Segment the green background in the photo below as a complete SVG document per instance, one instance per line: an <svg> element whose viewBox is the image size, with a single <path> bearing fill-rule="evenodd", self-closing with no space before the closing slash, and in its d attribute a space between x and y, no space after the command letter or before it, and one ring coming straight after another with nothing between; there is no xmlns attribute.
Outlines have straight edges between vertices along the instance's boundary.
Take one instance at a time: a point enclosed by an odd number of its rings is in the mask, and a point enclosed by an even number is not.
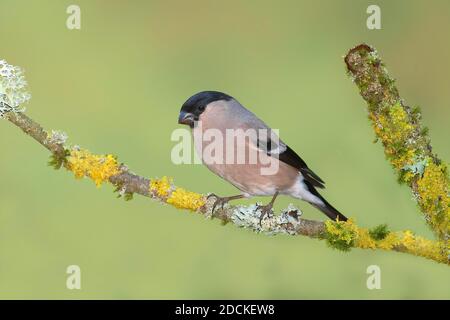
<svg viewBox="0 0 450 320"><path fill-rule="evenodd" d="M355 86L346 75L342 57L351 46L364 42L374 45L397 81L401 94L410 105L420 105L436 152L444 159L449 159L450 73L450 3L446 1L377 1L382 11L382 31L366 29L366 7L374 1L32 1L2 0L0 6L1 58L24 68L33 97L26 113L49 129L61 129L69 133L69 141L99 153L114 153L137 173L150 177L173 176L177 184L191 190L225 195L234 194L236 190L200 165L175 166L170 160L171 132L178 127L177 118L181 104L191 95L201 90L216 89L233 95L273 127L280 128L281 138L291 145L328 184L324 194L331 203L364 227L387 222L392 230L410 229L429 238L433 238L416 206L407 187L398 185L380 144L373 144L374 134L368 122L364 103ZM326 243L302 237L268 237L220 223L137 196L132 202L115 199L110 185L97 190L90 180L75 181L70 173L47 168L48 152L9 123L2 120L0 129L0 298L290 298L294 299L333 298L379 299L384 298L450 298L450 272L448 266L405 254L355 249L349 253L341 253L326 247ZM66 289L66 267L73 264L80 265L82 274L82 290ZM74 3L81 6L81 30L67 30L66 25L66 7ZM275 207L281 209L291 202L301 207L308 218L324 219L323 215L305 203L282 196ZM368 290L366 268L374 264L381 267L382 290Z"/></svg>

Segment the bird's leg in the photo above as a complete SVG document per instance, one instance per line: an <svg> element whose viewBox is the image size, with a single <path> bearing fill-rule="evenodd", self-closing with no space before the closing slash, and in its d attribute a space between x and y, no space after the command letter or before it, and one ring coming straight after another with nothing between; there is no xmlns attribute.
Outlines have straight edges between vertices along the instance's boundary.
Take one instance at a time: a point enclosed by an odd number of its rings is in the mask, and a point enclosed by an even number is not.
<svg viewBox="0 0 450 320"><path fill-rule="evenodd" d="M261 225L261 223L265 216L270 214L272 210L273 205L279 193L278 190L274 195L271 201L266 205L259 205L256 209L261 211L261 214L259 218L260 227Z"/></svg>
<svg viewBox="0 0 450 320"><path fill-rule="evenodd" d="M217 198L213 205L212 210L212 214L214 214L214 212L217 206L220 206L223 210L224 205L230 201L231 200L245 198L245 195L241 194L233 196L224 197L220 197L213 193L209 194L207 197L208 200L211 197Z"/></svg>

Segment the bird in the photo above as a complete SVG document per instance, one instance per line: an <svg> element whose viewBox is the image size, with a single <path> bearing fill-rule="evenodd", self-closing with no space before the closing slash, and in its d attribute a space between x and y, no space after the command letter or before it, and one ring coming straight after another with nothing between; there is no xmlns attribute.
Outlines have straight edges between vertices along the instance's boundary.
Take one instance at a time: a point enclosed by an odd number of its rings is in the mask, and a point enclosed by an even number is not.
<svg viewBox="0 0 450 320"><path fill-rule="evenodd" d="M325 188L323 180L311 170L298 154L279 138L277 134L265 123L233 97L225 93L217 91L203 91L193 95L182 104L177 123L189 126L194 137L194 148L202 161L208 169L240 190L240 194L224 197L220 197L215 194L208 195L216 198L212 210L213 214L216 206L222 206L232 200L248 198L255 196L273 196L267 205L258 205L257 209L261 211L260 222L267 215L271 214L276 198L281 194L305 201L321 211L329 218L336 221L347 221L346 217L330 204L317 190ZM211 139L204 138L208 130L214 130L227 138L227 131L234 132L233 140L241 138L241 147L234 144L222 143L222 147L213 152L213 160L205 161L205 154ZM257 154L257 161L249 162L246 156L244 161L226 161L226 155L235 152L241 152L245 155L249 155L252 150ZM252 138L245 137L246 130L252 130L256 132L268 131L267 135L259 134ZM262 169L269 165L276 165L276 170L270 174L262 174ZM195 137L204 137L199 139Z"/></svg>

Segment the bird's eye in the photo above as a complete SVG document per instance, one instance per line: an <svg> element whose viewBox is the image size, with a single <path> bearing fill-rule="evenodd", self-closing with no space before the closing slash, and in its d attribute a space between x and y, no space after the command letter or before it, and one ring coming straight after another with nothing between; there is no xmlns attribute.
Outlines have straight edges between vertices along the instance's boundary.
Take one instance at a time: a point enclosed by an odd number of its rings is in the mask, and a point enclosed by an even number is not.
<svg viewBox="0 0 450 320"><path fill-rule="evenodd" d="M203 106L199 106L198 110L202 112L205 110L205 106L201 105Z"/></svg>

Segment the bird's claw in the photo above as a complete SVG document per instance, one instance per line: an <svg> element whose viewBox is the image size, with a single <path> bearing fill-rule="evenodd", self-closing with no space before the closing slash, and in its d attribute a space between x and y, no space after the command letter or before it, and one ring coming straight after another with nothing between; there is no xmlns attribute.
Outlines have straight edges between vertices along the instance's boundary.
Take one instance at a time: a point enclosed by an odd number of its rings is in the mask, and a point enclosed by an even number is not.
<svg viewBox="0 0 450 320"><path fill-rule="evenodd" d="M207 198L208 199L212 197L216 198L216 199L213 205L212 209L211 214L214 215L215 210L217 206L220 206L222 210L223 209L225 204L230 200L230 197L220 197L213 193L212 193L208 195Z"/></svg>
<svg viewBox="0 0 450 320"><path fill-rule="evenodd" d="M257 210L261 211L261 213L259 217L259 225L262 226L262 220L267 216L269 217L272 213L273 204L271 203L270 203L266 205L258 205L256 210L259 211Z"/></svg>
<svg viewBox="0 0 450 320"><path fill-rule="evenodd" d="M219 198L219 196L217 196L217 195L213 193L209 193L207 196L207 200L208 199L212 197Z"/></svg>

